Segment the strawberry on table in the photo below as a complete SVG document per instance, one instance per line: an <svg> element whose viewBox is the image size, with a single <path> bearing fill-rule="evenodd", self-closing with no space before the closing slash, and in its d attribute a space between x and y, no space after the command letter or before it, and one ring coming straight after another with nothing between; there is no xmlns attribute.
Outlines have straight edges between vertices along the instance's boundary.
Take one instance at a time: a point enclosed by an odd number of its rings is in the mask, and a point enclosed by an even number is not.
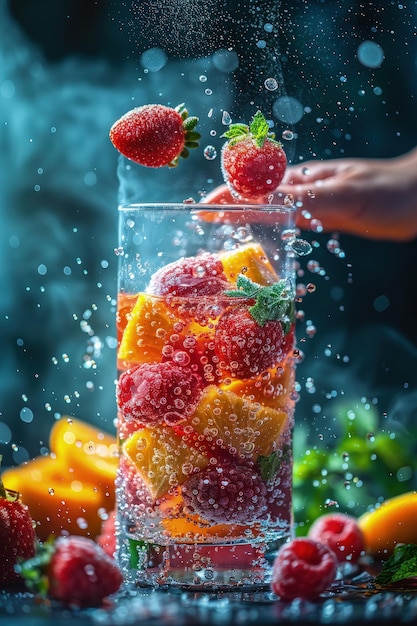
<svg viewBox="0 0 417 626"><path fill-rule="evenodd" d="M189 149L197 146L201 135L194 130L198 122L198 118L194 116L189 116L187 109L181 104L174 108L159 104L147 104L130 110L114 123L110 130L110 140L119 152L131 160L145 166L155 168L165 166L174 167L178 164L180 157L185 158L189 156Z"/></svg>
<svg viewBox="0 0 417 626"><path fill-rule="evenodd" d="M267 120L261 112L257 111L249 126L242 124L232 124L223 136L229 140L222 147L221 162L223 176L233 195L246 200L256 200L263 197L277 189L283 178L287 164L286 155L281 143L274 139L274 135L270 130Z"/></svg>
<svg viewBox="0 0 417 626"><path fill-rule="evenodd" d="M36 537L35 539L34 523L30 514L27 506L21 501L18 493L7 489L0 479L0 543L1 555L0 578L0 586L10 586L20 581L20 575L16 569L19 560L31 558L34 554Z"/></svg>
<svg viewBox="0 0 417 626"><path fill-rule="evenodd" d="M27 587L31 591L62 602L67 605L73 605L83 607L93 607L100 606L105 598L118 591L123 581L122 575L115 560L105 552L99 544L86 537L73 535L59 537L54 541L48 541L40 545L34 557L22 563L20 568Z"/></svg>

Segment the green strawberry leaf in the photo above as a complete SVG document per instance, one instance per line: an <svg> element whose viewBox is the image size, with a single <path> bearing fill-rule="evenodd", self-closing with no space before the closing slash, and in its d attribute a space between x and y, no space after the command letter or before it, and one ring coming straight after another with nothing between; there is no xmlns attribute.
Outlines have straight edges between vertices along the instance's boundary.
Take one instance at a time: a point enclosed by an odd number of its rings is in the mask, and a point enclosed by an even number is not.
<svg viewBox="0 0 417 626"><path fill-rule="evenodd" d="M264 286L254 282L243 274L239 274L236 282L237 290L226 290L226 295L233 297L241 297L255 300L255 304L249 307L248 311L252 317L260 326L264 326L268 321L281 321L285 335L289 332L291 325L294 320L295 310L294 297L288 281L284 280L280 280L272 285Z"/></svg>
<svg viewBox="0 0 417 626"><path fill-rule="evenodd" d="M26 587L29 591L45 596L47 595L49 588L48 567L55 549L55 538L51 536L43 543L37 544L35 556L26 560L19 560L17 568L24 581Z"/></svg>
<svg viewBox="0 0 417 626"><path fill-rule="evenodd" d="M409 581L411 587L415 588L417 585L417 544L397 544L393 553L383 565L382 569L375 579L375 583L380 586L386 586L393 585L397 586L400 582L403 586L407 586L407 581Z"/></svg>
<svg viewBox="0 0 417 626"><path fill-rule="evenodd" d="M223 137L230 139L238 138L242 138L248 136L249 131L249 127L245 124L235 123L237 124L232 124L229 128L222 136Z"/></svg>

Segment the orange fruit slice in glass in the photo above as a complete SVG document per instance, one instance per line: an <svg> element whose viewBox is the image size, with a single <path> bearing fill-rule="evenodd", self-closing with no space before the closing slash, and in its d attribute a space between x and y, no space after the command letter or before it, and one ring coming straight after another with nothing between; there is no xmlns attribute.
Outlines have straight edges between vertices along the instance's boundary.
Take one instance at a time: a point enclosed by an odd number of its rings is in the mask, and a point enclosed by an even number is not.
<svg viewBox="0 0 417 626"><path fill-rule="evenodd" d="M185 482L194 471L203 469L208 466L209 461L207 457L199 453L195 448L191 448L169 427L156 425L151 428L141 428L130 436L123 445L123 450L135 465L137 471L147 486L154 500L156 501L177 486Z"/></svg>
<svg viewBox="0 0 417 626"><path fill-rule="evenodd" d="M164 299L141 292L137 297L135 305L131 312L121 339L118 352L118 362L123 364L125 369L134 364L139 364L145 362L158 362L162 360L164 346L169 340L170 335L174 332L174 324L179 323L182 327L182 324L173 310L169 308L167 303Z"/></svg>
<svg viewBox="0 0 417 626"><path fill-rule="evenodd" d="M235 283L239 274L243 274L248 278L257 283L264 286L273 284L279 280L279 278L265 252L261 245L257 243L248 243L238 248L228 251L219 253L220 258L222 262L225 274L230 282Z"/></svg>
<svg viewBox="0 0 417 626"><path fill-rule="evenodd" d="M280 435L286 425L288 416L286 411L262 406L258 403L249 401L233 392L220 389L213 385L209 385L203 392L194 414L190 419L190 424L196 433L204 437L207 444L225 449L232 455L245 460L256 461L259 456L268 456L276 449Z"/></svg>

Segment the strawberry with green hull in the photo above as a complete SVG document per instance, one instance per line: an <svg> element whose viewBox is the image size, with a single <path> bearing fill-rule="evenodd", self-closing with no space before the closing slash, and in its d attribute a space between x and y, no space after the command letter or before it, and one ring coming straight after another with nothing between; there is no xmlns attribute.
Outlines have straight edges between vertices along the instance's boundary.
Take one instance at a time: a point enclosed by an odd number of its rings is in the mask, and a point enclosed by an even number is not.
<svg viewBox="0 0 417 626"><path fill-rule="evenodd" d="M36 537L35 539L34 523L30 514L27 506L21 501L18 492L7 490L0 479L0 538L1 556L0 579L0 586L11 586L20 582L21 578L19 573L16 569L19 560L30 558L34 555Z"/></svg>
<svg viewBox="0 0 417 626"><path fill-rule="evenodd" d="M291 291L285 281L281 280L270 286L263 286L258 284L241 274L236 281L237 289L224 292L229 296L236 298L241 298L246 302L240 307L233 306L222 314L217 325L214 340L215 351L220 360L220 367L224 369L234 377L249 378L260 375L264 371L274 366L284 358L291 347L291 342L286 339L292 328L294 317L294 305L291 295ZM248 306L251 301L253 305Z"/></svg>
<svg viewBox="0 0 417 626"><path fill-rule="evenodd" d="M188 158L190 149L198 146L200 134L194 130L198 122L198 118L194 116L189 116L188 111L183 104L173 108L159 104L149 104L130 110L114 123L110 130L109 136L111 141L118 151L127 158L144 166L155 168L166 166L171 167L177 166L180 158Z"/></svg>
<svg viewBox="0 0 417 626"><path fill-rule="evenodd" d="M233 195L241 199L256 201L275 191L283 179L287 164L287 159L281 143L275 140L274 135L270 130L267 120L261 112L257 111L249 126L242 124L232 124L224 135L228 140L222 148L221 163L224 179Z"/></svg>
<svg viewBox="0 0 417 626"><path fill-rule="evenodd" d="M43 596L59 601L68 606L95 607L102 605L104 599L118 591L123 581L122 575L114 559L97 543L86 537L70 535L40 544L34 557L21 563L20 568L21 574L29 590Z"/></svg>

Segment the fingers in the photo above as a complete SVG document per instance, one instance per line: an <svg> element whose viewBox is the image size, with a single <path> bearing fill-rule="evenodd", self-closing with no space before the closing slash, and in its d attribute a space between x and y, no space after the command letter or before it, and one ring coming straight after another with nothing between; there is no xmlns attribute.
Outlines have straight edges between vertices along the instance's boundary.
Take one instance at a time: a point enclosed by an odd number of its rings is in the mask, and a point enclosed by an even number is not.
<svg viewBox="0 0 417 626"><path fill-rule="evenodd" d="M212 191L202 198L200 202L207 204L235 204L239 202L231 193L227 185L225 184L217 187Z"/></svg>

